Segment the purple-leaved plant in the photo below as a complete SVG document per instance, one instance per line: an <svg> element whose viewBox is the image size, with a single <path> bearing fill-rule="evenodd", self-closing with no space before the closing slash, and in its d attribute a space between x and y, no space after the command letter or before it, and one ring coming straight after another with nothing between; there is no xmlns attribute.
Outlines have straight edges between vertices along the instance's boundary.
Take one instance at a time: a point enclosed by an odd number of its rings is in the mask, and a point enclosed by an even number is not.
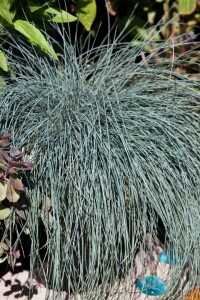
<svg viewBox="0 0 200 300"><path fill-rule="evenodd" d="M22 181L19 176L20 172L29 171L34 168L34 164L30 162L24 162L22 159L24 154L11 145L9 139L13 135L10 133L4 133L0 135L0 222L1 228L4 232L4 239L0 243L0 264L6 260L14 267L16 260L20 255L20 252L17 246L18 242L12 245L10 241L3 225L3 221L7 221L11 213L15 203L19 200L22 192L24 192L24 186ZM16 207L16 211L20 217L20 214L19 210ZM13 221L8 221L11 223Z"/></svg>
<svg viewBox="0 0 200 300"><path fill-rule="evenodd" d="M22 181L19 177L20 172L33 170L34 164L30 162L25 162L22 160L23 156L22 152L11 146L9 139L12 134L10 133L4 133L0 135L0 202L6 199L13 203L17 202L20 197L20 192L24 191L24 187Z"/></svg>

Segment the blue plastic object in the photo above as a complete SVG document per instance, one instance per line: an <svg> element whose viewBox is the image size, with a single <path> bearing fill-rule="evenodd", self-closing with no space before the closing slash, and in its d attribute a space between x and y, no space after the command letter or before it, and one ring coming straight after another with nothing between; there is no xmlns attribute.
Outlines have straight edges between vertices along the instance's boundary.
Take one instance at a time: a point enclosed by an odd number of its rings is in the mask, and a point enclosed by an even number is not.
<svg viewBox="0 0 200 300"><path fill-rule="evenodd" d="M164 251L159 254L158 256L158 260L161 262L168 264L181 264L183 260L183 258L181 257L177 257L177 256L174 249L170 249L166 252Z"/></svg>
<svg viewBox="0 0 200 300"><path fill-rule="evenodd" d="M167 288L167 282L160 278L155 276L150 276L152 277L148 277L142 278L137 280L136 285L139 290L145 294L152 296L158 296L164 294Z"/></svg>

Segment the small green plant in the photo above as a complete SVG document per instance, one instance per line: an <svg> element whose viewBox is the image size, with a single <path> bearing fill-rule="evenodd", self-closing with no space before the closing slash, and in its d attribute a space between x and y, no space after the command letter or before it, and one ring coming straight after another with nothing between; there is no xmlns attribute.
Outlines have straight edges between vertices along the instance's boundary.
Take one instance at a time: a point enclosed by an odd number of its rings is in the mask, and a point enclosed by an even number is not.
<svg viewBox="0 0 200 300"><path fill-rule="evenodd" d="M0 33L3 34L4 32L3 28L5 28L19 32L23 36L34 46L38 47L45 53L57 61L58 57L49 41L47 41L42 31L48 27L49 28L48 23L67 23L79 20L87 31L90 30L96 15L96 0L78 0L74 2L74 10L75 16L69 13L65 3L65 9L59 9L60 2L56 3L56 1L38 1L36 2L28 0L22 2L17 0L0 0ZM3 48L0 52L0 68L7 73L9 69ZM46 25L44 26L45 21Z"/></svg>

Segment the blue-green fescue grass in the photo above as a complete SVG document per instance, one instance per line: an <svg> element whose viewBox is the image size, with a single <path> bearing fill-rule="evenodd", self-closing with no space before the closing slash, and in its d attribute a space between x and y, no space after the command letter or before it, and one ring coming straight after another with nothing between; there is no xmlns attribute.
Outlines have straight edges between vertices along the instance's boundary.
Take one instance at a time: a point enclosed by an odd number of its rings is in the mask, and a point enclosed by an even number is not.
<svg viewBox="0 0 200 300"><path fill-rule="evenodd" d="M61 291L64 277L67 292L82 292L83 299L107 299L103 292L106 285L114 283L129 274L134 273L135 264L134 259L137 252L145 247L147 233L157 237L157 225L158 217L162 220L166 237L165 246L176 248L176 255L184 258L182 263L174 267L171 274L170 291L158 299L182 299L180 292L182 288L181 277L185 269L189 269L189 277L188 288L199 284L200 211L199 190L200 157L199 98L199 85L183 76L172 71L173 65L182 60L178 57L170 61L163 61L163 65L157 66L152 53L139 63L134 62L143 49L138 46L121 45L116 52L117 41L90 51L77 57L73 48L63 34L63 51L59 63L52 62L32 49L12 41L16 50L20 52L20 57L15 57L8 51L9 64L13 71L13 77L2 89L0 107L0 124L1 130L13 132L16 148L24 147L29 154L28 158L37 164L32 176L33 185L29 192L32 204L29 216L31 238L32 242L30 259L32 268L41 261L39 254L39 233L42 220L47 237L46 243L48 266L44 271L47 282L51 276L51 286L57 291ZM52 207L50 215L40 209L41 200L44 204L48 196L51 200ZM169 43L158 46L161 53L177 46ZM130 281L130 287L126 293L131 292L133 282ZM120 300L125 296L119 294ZM96 54L95 63L93 58Z"/></svg>

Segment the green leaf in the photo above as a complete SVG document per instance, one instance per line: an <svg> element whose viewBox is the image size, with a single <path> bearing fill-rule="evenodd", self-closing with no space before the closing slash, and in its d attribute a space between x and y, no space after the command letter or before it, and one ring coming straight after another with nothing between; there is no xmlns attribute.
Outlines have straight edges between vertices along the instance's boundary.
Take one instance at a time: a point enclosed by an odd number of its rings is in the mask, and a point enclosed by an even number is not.
<svg viewBox="0 0 200 300"><path fill-rule="evenodd" d="M8 68L6 58L3 52L0 50L0 68L4 70L3 71L7 72L8 70Z"/></svg>
<svg viewBox="0 0 200 300"><path fill-rule="evenodd" d="M10 24L14 23L12 22L13 14L11 14L9 10L5 9L0 6L0 16Z"/></svg>
<svg viewBox="0 0 200 300"><path fill-rule="evenodd" d="M46 17L48 21L56 22L58 23L73 22L77 20L77 17L74 16L63 10L60 10L49 7L50 8L45 9L44 12L44 17Z"/></svg>
<svg viewBox="0 0 200 300"><path fill-rule="evenodd" d="M96 1L94 0L77 0L76 2L78 10L77 16L79 21L80 21L87 31L89 31L90 30L94 20L96 16L96 9L97 11L96 5Z"/></svg>
<svg viewBox="0 0 200 300"><path fill-rule="evenodd" d="M42 33L34 26L27 21L21 20L16 20L18 21L14 22L14 28L26 37L27 37L30 42L35 46L39 46L42 50L43 51L54 58L56 60L58 60L58 58L53 48L47 41Z"/></svg>
<svg viewBox="0 0 200 300"><path fill-rule="evenodd" d="M30 0L29 4L29 8L31 12L32 13L36 13L32 16L35 17L37 19L39 19L44 18L45 20L60 23L77 21L77 17L74 16L63 10L58 9L50 7L47 7L45 10L46 2L44 5L40 5L37 3L31 2Z"/></svg>
<svg viewBox="0 0 200 300"><path fill-rule="evenodd" d="M14 16L13 13L10 12L10 9L13 4L15 0L0 0L0 16L10 24L14 23L13 22L13 20Z"/></svg>
<svg viewBox="0 0 200 300"><path fill-rule="evenodd" d="M4 205L0 205L0 220L4 220L8 218L11 212L10 208L5 207Z"/></svg>
<svg viewBox="0 0 200 300"><path fill-rule="evenodd" d="M0 183L0 201L3 201L6 197L6 193L7 185L1 182Z"/></svg>
<svg viewBox="0 0 200 300"><path fill-rule="evenodd" d="M180 14L184 15L188 15L194 12L196 8L196 0L179 0L178 5L178 10Z"/></svg>
<svg viewBox="0 0 200 300"><path fill-rule="evenodd" d="M41 9L45 6L46 6L46 3L42 5L39 4L31 1L29 1L28 4L29 8L31 13L33 13Z"/></svg>
<svg viewBox="0 0 200 300"><path fill-rule="evenodd" d="M13 187L9 179L7 181L7 187L6 198L11 202L16 202L18 201L20 196L20 192Z"/></svg>
<svg viewBox="0 0 200 300"><path fill-rule="evenodd" d="M3 7L9 10L15 1L16 0L0 0L0 7Z"/></svg>

